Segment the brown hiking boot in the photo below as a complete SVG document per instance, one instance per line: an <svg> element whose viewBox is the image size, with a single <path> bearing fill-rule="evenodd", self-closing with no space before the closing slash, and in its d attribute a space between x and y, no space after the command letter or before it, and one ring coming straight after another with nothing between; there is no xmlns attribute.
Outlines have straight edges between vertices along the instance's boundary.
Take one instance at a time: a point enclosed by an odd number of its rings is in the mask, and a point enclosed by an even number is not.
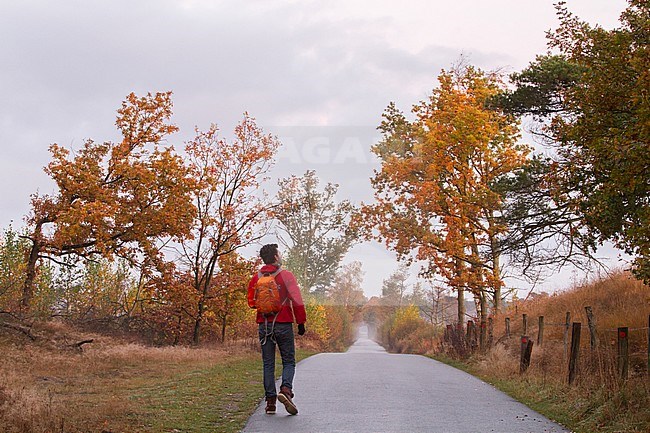
<svg viewBox="0 0 650 433"><path fill-rule="evenodd" d="M266 397L266 402L267 402L265 410L266 415L267 414L275 414L276 412L276 397Z"/></svg>
<svg viewBox="0 0 650 433"><path fill-rule="evenodd" d="M277 398L284 405L287 412L295 416L298 412L297 406L293 403L292 398L294 395L289 387L283 386L280 391Z"/></svg>

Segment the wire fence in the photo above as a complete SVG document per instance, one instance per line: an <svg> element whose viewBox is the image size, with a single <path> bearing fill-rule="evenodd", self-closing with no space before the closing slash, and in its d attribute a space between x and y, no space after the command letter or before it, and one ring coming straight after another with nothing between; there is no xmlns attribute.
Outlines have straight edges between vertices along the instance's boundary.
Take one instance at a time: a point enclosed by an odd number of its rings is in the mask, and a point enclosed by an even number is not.
<svg viewBox="0 0 650 433"><path fill-rule="evenodd" d="M497 338L494 332L494 322L492 318L477 324L474 320L467 321L467 327L448 325L443 340L443 345L447 345L459 355L468 355L479 350L486 350L495 344L511 341L519 334L521 343L520 358L520 371L524 373L530 364L533 345L544 346L546 338L555 342L561 341L564 349L563 354L569 368L568 379L571 384L576 378L581 348L588 343L591 356L599 356L599 365L603 364L603 356L609 356L611 363L615 365L618 377L625 380L630 373L630 360L635 359L633 367L635 374L644 373L650 376L650 315L648 315L648 326L601 328L596 327L596 317L590 307L585 307L587 314L587 326L571 320L571 313L567 311L565 323L545 322L544 316L538 316L536 322L525 314L521 314L521 320L511 317L504 317L504 333ZM545 328L560 329L564 330L559 340L556 334L552 338L545 337ZM582 328L587 329L586 338L581 341ZM645 362L640 362L639 357L646 357ZM530 337L535 334L536 340ZM632 333L634 338L629 338Z"/></svg>

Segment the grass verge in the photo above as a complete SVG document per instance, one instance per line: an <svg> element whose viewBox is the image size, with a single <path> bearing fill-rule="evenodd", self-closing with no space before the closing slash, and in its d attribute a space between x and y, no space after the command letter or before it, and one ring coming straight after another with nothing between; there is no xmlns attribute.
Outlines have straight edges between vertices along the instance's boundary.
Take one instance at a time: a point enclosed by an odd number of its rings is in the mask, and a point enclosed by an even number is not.
<svg viewBox="0 0 650 433"><path fill-rule="evenodd" d="M141 426L150 432L209 433L217 431L227 433L240 431L261 400L263 395L261 362L259 353L252 353L242 357L237 357L215 366L182 374L161 383L151 384L138 388L129 398L143 411L132 421L145 424ZM303 359L313 353L298 351L297 360ZM276 367L276 376L280 376L281 366Z"/></svg>
<svg viewBox="0 0 650 433"><path fill-rule="evenodd" d="M261 356L257 350L235 347L226 350L222 348L153 348L113 341L100 337L82 354L60 352L32 345L14 345L6 341L0 341L4 362L0 364L0 430L4 433L88 433L169 433L236 432L241 430L263 396ZM297 360L304 359L315 352L297 350Z"/></svg>

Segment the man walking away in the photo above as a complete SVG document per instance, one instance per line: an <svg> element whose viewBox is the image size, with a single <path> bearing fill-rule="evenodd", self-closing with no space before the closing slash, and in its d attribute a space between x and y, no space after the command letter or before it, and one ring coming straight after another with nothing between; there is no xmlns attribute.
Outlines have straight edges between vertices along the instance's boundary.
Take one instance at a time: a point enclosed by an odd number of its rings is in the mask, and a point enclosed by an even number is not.
<svg viewBox="0 0 650 433"><path fill-rule="evenodd" d="M260 254L264 264L258 273L252 277L248 286L248 303L251 308L256 308L263 364L264 385L266 401L266 414L272 414L276 413L276 400L279 400L290 414L295 415L299 412L293 401L293 380L295 372L295 347L293 325L294 319L298 326L298 334L303 335L305 331L306 314L299 287L293 274L289 271L281 268L282 262L277 244L268 244L261 247ZM283 367L282 372L282 380L279 395L275 386L275 353L276 343L280 353Z"/></svg>

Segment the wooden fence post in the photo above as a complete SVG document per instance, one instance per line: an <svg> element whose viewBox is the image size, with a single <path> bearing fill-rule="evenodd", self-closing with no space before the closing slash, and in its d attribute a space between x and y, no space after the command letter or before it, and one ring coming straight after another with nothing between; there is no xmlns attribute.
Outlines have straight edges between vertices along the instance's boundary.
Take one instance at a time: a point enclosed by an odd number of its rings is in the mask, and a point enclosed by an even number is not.
<svg viewBox="0 0 650 433"><path fill-rule="evenodd" d="M511 337L510 326L510 318L506 317L505 320L505 334L508 339Z"/></svg>
<svg viewBox="0 0 650 433"><path fill-rule="evenodd" d="M479 331L476 322L472 322L472 348L474 352L478 349L479 341Z"/></svg>
<svg viewBox="0 0 650 433"><path fill-rule="evenodd" d="M587 305L585 308L588 322L588 326L590 333L590 348L592 351L596 349L598 341L597 339L596 328L595 318L593 314L592 307Z"/></svg>
<svg viewBox="0 0 650 433"><path fill-rule="evenodd" d="M649 377L650 375L650 314L648 317L648 329L647 334L648 338L647 351L647 373Z"/></svg>
<svg viewBox="0 0 650 433"><path fill-rule="evenodd" d="M470 319L467 323L467 329L466 336L467 344L471 352L476 351L478 344L477 328L475 322Z"/></svg>
<svg viewBox="0 0 650 433"><path fill-rule="evenodd" d="M572 326L571 349L569 363L569 376L568 380L570 385L575 381L578 365L579 351L580 346L581 322L574 322Z"/></svg>
<svg viewBox="0 0 650 433"><path fill-rule="evenodd" d="M527 336L521 336L520 363L520 374L522 374L526 371L530 364L531 354L532 356L533 341Z"/></svg>
<svg viewBox="0 0 650 433"><path fill-rule="evenodd" d="M566 313L565 326L563 339L564 347L564 359L566 360L568 356L568 345L569 340L568 338L571 321L571 314L572 313L568 312Z"/></svg>
<svg viewBox="0 0 650 433"><path fill-rule="evenodd" d="M522 335L526 335L527 333L527 314L522 314Z"/></svg>
<svg viewBox="0 0 650 433"><path fill-rule="evenodd" d="M629 357L628 332L628 327L619 327L618 330L618 370L619 376L622 380L626 380L628 375Z"/></svg>
<svg viewBox="0 0 650 433"><path fill-rule="evenodd" d="M479 336L479 346L481 350L485 350L486 349L487 339L487 325L486 321L483 320L485 319L481 319L480 323Z"/></svg>
<svg viewBox="0 0 650 433"><path fill-rule="evenodd" d="M459 352L465 352L467 347L466 343L466 339L464 337L464 329L463 322L459 321L456 325L454 335L454 343L456 348Z"/></svg>
<svg viewBox="0 0 650 433"><path fill-rule="evenodd" d="M544 323L544 316L539 316L538 321L538 328L537 345L541 347L543 343Z"/></svg>

